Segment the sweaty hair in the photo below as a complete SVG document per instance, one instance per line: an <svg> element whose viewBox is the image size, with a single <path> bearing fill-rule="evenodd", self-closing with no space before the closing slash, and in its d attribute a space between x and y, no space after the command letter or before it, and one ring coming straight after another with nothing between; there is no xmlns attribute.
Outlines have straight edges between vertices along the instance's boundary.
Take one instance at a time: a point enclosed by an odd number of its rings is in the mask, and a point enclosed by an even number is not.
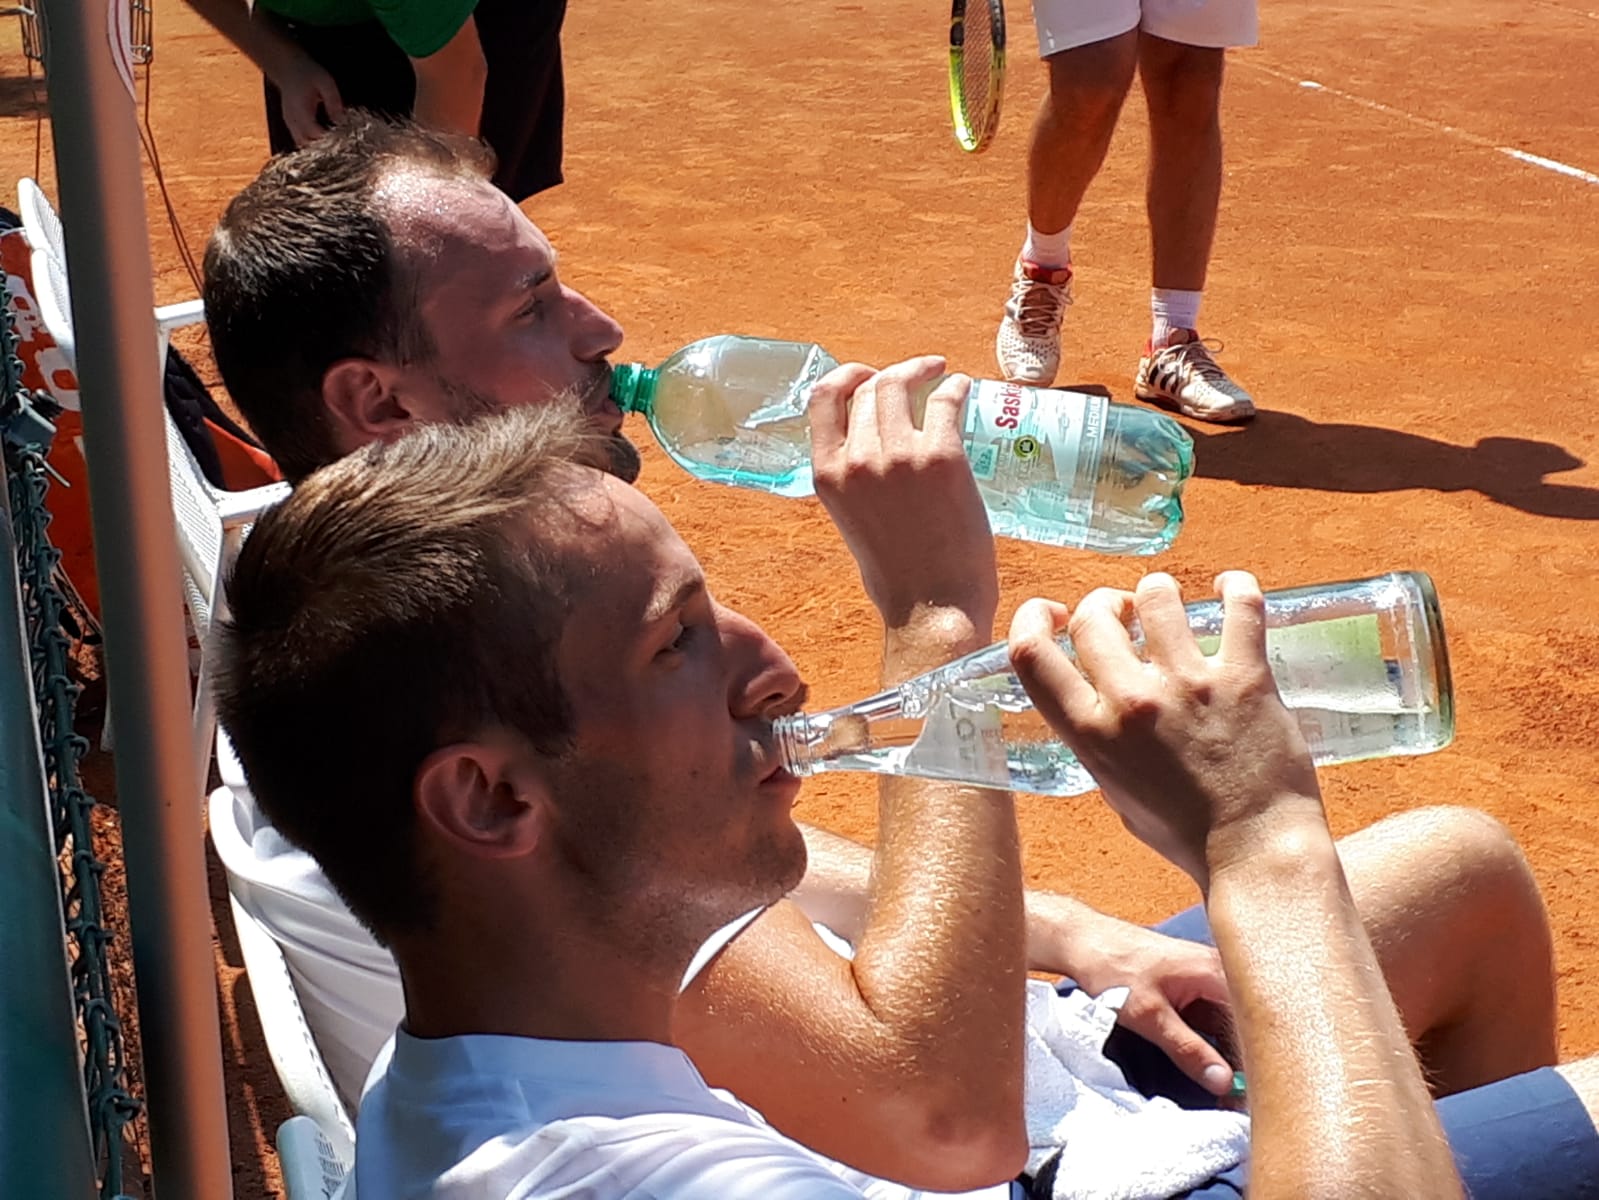
<svg viewBox="0 0 1599 1200"><path fill-rule="evenodd" d="M586 432L568 404L518 408L471 423L423 425L393 443L371 445L313 474L256 523L226 583L231 615L219 628L218 708L261 810L290 841L312 855L356 916L385 944L397 933L430 925L436 908L425 855L419 854L413 791L418 769L434 750L494 728L515 729L540 753L558 756L569 744L573 722L553 657L566 614L572 498L595 484L587 468L605 463L604 440Z"/></svg>
<svg viewBox="0 0 1599 1200"><path fill-rule="evenodd" d="M393 234L374 193L395 170L421 170L445 178L484 179L493 171L493 152L476 140L355 112L317 142L272 160L229 205L212 235L204 260L204 302L214 355L226 387L262 444L293 482L340 456L321 394L322 380L332 364L352 355L400 364L427 363L434 349L418 313L415 285L397 256Z"/></svg>

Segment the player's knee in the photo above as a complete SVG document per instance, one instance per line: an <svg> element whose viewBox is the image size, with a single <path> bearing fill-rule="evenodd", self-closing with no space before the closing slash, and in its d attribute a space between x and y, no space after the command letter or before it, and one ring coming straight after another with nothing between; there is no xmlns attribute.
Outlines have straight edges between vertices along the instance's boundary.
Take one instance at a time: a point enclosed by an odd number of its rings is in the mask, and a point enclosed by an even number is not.
<svg viewBox="0 0 1599 1200"><path fill-rule="evenodd" d="M1147 56L1142 65L1142 80L1151 119L1157 126L1176 125L1195 132L1219 125L1223 76L1220 52L1184 47L1181 52L1152 63Z"/></svg>
<svg viewBox="0 0 1599 1200"><path fill-rule="evenodd" d="M1413 844L1426 846L1448 863L1451 871L1460 882L1464 892L1508 915L1518 914L1542 922L1544 918L1540 891L1528 860L1510 830L1496 818L1481 810L1460 806L1435 806L1411 811L1396 819L1409 827L1398 831Z"/></svg>
<svg viewBox="0 0 1599 1200"><path fill-rule="evenodd" d="M1087 47L1053 56L1048 60L1050 84L1048 102L1057 120L1076 125L1114 125L1131 86L1137 64L1136 54L1128 52L1117 53L1110 51L1084 54L1097 48Z"/></svg>

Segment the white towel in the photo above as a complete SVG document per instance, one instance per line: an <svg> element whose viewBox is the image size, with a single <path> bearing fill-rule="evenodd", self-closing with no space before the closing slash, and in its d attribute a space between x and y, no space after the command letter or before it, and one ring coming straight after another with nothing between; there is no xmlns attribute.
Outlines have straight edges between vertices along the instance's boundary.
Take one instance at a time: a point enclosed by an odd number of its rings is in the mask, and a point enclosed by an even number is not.
<svg viewBox="0 0 1599 1200"><path fill-rule="evenodd" d="M1129 989L1114 987L1096 999L1077 991L1062 997L1046 982L1028 982L1025 1105L1030 1146L1029 1173L1036 1173L1049 1158L1061 1155L1053 1190L1054 1200L1164 1200L1203 1183L1246 1159L1249 1143L1248 1116L1225 1110L1185 1110L1165 1098L1148 1099L1128 1084L1120 1069L1104 1055L1104 1046Z"/></svg>

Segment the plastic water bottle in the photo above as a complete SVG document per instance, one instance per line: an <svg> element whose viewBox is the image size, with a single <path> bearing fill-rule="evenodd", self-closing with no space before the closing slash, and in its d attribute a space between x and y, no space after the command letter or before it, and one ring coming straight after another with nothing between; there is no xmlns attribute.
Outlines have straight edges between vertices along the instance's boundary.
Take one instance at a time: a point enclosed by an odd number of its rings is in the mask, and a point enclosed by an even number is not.
<svg viewBox="0 0 1599 1200"><path fill-rule="evenodd" d="M1182 521L1181 488L1193 469L1193 442L1178 421L1148 408L1113 404L1094 394L976 380L966 406L965 448L996 535L1120 555L1149 555L1165 549L1177 535ZM624 412L644 413L660 445L682 467L702 479L793 497L813 494L807 409L812 387L838 363L820 346L723 334L690 344L653 369L640 364L620 364L613 372L612 395Z"/></svg>
<svg viewBox="0 0 1599 1200"><path fill-rule="evenodd" d="M1317 764L1433 752L1447 746L1455 735L1452 687L1440 611L1432 581L1423 573L1393 573L1370 579L1266 593L1268 655L1280 695L1294 713ZM1002 641L853 705L818 714L797 714L774 721L774 734L786 768L798 777L829 771L860 771L931 778L1052 796L1076 795L1096 788L1094 780L1036 711L1010 665L1007 645ZM1216 652L1223 620L1219 599L1187 604L1189 621L1207 654Z"/></svg>

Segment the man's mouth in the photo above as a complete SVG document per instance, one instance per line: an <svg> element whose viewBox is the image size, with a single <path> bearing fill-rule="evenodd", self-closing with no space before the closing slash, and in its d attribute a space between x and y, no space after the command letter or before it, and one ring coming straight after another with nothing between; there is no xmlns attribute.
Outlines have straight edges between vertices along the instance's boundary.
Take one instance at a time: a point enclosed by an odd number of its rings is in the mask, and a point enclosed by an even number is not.
<svg viewBox="0 0 1599 1200"><path fill-rule="evenodd" d="M598 373L590 391L588 407L590 411L610 419L605 422L605 432L609 435L616 435L622 428L624 416L620 407L611 396L612 368L607 364Z"/></svg>

